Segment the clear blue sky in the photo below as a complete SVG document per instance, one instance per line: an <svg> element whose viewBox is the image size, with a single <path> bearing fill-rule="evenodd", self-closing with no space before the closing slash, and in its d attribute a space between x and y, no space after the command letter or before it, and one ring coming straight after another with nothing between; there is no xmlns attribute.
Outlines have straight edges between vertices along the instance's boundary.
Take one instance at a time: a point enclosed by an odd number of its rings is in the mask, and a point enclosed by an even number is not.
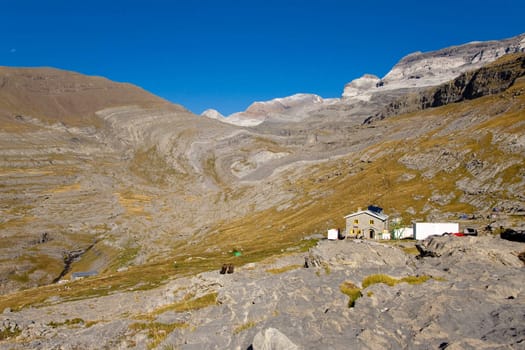
<svg viewBox="0 0 525 350"><path fill-rule="evenodd" d="M413 1L273 0L145 0L0 0L0 66L49 66L136 84L155 94L183 105L197 114L208 108L217 108L223 115L242 110L254 101L286 96L301 92L318 94L324 97L339 97L345 83L366 73L384 76L399 59L413 51L428 51L476 40L504 39L525 32L525 0L473 1L446 0L430 2Z"/></svg>

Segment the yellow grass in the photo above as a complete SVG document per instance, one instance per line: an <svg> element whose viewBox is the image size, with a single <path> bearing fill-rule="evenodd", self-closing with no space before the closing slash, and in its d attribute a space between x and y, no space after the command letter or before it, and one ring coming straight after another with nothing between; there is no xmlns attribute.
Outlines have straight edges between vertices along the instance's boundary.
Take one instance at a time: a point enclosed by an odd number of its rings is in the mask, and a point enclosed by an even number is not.
<svg viewBox="0 0 525 350"><path fill-rule="evenodd" d="M126 209L127 214L132 216L137 215L149 216L145 211L145 206L150 203L151 203L152 197L148 195L134 193L130 191L123 192L115 192L114 195L116 195L121 206Z"/></svg>
<svg viewBox="0 0 525 350"><path fill-rule="evenodd" d="M75 183L75 184L66 185L55 188L50 191L52 193L62 193L74 191L78 191L81 189L81 185L79 183Z"/></svg>
<svg viewBox="0 0 525 350"><path fill-rule="evenodd" d="M248 329L250 329L256 326L257 324L257 322L253 321L247 321L246 323L236 326L233 331L233 334L238 334Z"/></svg>
<svg viewBox="0 0 525 350"><path fill-rule="evenodd" d="M418 276L409 276L398 279L392 277L384 274L375 274L365 277L362 282L362 288L365 289L371 285L381 283L386 284L390 286L393 286L399 283L420 284L425 282L432 278L426 275Z"/></svg>
<svg viewBox="0 0 525 350"><path fill-rule="evenodd" d="M156 314L161 314L168 311L182 312L196 310L200 309L217 304L217 293L210 293L197 298L195 298L193 294L189 294L182 300L173 304L167 305L155 310L153 313Z"/></svg>
<svg viewBox="0 0 525 350"><path fill-rule="evenodd" d="M348 307L353 307L355 304L356 300L362 296L361 289L349 281L344 281L340 286L340 290L341 292L349 297Z"/></svg>

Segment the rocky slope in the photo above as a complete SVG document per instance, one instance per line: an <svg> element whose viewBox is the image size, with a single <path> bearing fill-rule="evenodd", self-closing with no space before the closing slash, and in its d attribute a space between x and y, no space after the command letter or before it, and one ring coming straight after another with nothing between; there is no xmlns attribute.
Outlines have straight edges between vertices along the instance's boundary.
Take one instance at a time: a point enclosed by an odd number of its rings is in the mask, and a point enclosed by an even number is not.
<svg viewBox="0 0 525 350"><path fill-rule="evenodd" d="M362 241L321 242L308 253L310 264L308 269L303 267L305 253L293 253L273 261L247 265L230 274L221 275L218 270L172 281L153 291L134 291L114 294L99 298L61 303L57 300L49 301L47 306L14 312L6 311L0 316L0 329L12 335L2 343L2 348L23 349L81 348L85 349L120 348L143 349L147 348L210 349L284 349L337 349L350 347L364 349L421 349L436 348L467 349L520 348L525 343L525 283L524 264L516 255L525 249L525 244L508 242L495 237L437 237L422 243L436 257L419 258L403 252L411 243L399 247ZM361 297L349 308L349 297L342 292L347 285L355 285ZM391 277L389 281L404 278L411 281L388 285L377 281Z"/></svg>

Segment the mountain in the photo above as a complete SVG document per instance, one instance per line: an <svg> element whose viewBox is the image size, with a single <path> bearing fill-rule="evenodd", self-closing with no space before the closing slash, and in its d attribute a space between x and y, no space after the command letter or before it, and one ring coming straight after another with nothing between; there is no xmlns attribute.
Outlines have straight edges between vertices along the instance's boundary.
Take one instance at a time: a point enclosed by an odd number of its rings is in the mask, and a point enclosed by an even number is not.
<svg viewBox="0 0 525 350"><path fill-rule="evenodd" d="M365 74L345 85L341 99L323 99L316 95L300 94L264 102L257 102L250 106L246 111L235 113L223 120L228 123L246 126L253 126L261 124L265 121L272 122L281 120L290 121L302 121L312 115L319 114L320 109L325 116L328 110L345 110L339 118L347 118L349 109L354 109L356 114L374 114L386 104L391 103L397 96L406 94L407 90L438 86L456 78L462 74L479 68L498 59L502 56L511 53L525 52L525 33L518 36L504 40L483 42L474 42L425 53L419 52L412 53L403 58L382 78L369 74ZM364 101L367 106L362 106Z"/></svg>
<svg viewBox="0 0 525 350"><path fill-rule="evenodd" d="M490 341L492 345L518 345L523 333L522 243L508 244L484 229L524 229L525 90L523 36L497 42L475 43L406 57L383 78L366 75L346 86L347 96L329 101L308 93L254 104L241 114L225 118L210 110L200 117L132 85L51 69L2 68L0 91L1 126L0 133L0 312L0 344L9 347L78 348L179 346L183 348L247 348L267 337L302 345L330 346L352 326L352 345L412 344L415 349L449 342L460 348ZM475 227L483 237L459 241L454 236L426 243L421 249L436 257L416 259L406 254L415 250L414 244L387 246L377 242L323 242L317 246L312 237L323 237L327 228L345 227L344 215L369 204L380 206L393 220L408 225L413 221L459 221L460 228ZM381 272L399 278L427 275L436 277L414 290L408 285L363 287L364 277ZM342 290L357 289L363 298L351 309L339 286L348 279ZM451 304L431 314L419 310L435 310L435 298L446 298ZM431 64L431 74L410 79L424 62ZM223 264L235 264L235 273L222 275L218 271ZM313 270L300 269L307 253L313 260ZM91 272L96 275L79 281L69 281L80 272ZM450 325L470 335L464 339L449 332ZM459 321L456 310L461 304L470 306ZM296 333L302 328L285 324L313 327L308 335Z"/></svg>
<svg viewBox="0 0 525 350"><path fill-rule="evenodd" d="M206 110L202 115L212 118L221 120L224 122L240 126L255 126L261 124L267 119L275 120L283 117L285 122L301 120L300 116L312 109L316 109L316 105L326 103L320 96L312 94L296 94L288 97L274 99L269 101L259 102L255 102L249 106L247 110L242 112L238 112L225 117L216 111L212 110Z"/></svg>
<svg viewBox="0 0 525 350"><path fill-rule="evenodd" d="M50 68L18 68L0 67L0 116L3 128L12 123L12 117L16 116L27 117L35 117L48 122L61 122L79 126L90 126L95 122L94 113L98 110L115 106L129 105L148 106L161 106L174 109L183 110L182 106L176 106L133 85L122 83L116 83L101 77L89 77L76 73Z"/></svg>

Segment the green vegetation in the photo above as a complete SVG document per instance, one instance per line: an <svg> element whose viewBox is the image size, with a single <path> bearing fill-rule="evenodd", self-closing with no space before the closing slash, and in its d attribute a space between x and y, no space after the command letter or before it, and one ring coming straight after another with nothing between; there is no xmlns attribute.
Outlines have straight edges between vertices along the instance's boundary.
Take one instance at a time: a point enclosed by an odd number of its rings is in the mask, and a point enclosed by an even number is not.
<svg viewBox="0 0 525 350"><path fill-rule="evenodd" d="M425 282L432 277L426 275L418 276L409 276L398 279L392 277L384 274L375 274L366 277L362 282L362 288L366 288L371 285L379 283L383 283L388 285L393 286L399 283L420 284Z"/></svg>
<svg viewBox="0 0 525 350"><path fill-rule="evenodd" d="M116 270L121 267L125 267L129 265L136 257L140 251L140 247L132 247L128 246L119 252L112 262L111 262L109 270Z"/></svg>
<svg viewBox="0 0 525 350"><path fill-rule="evenodd" d="M382 283L386 284L390 286L393 286L399 282L398 280L387 275L383 274L376 274L365 277L362 282L362 287L365 288L373 284Z"/></svg>

